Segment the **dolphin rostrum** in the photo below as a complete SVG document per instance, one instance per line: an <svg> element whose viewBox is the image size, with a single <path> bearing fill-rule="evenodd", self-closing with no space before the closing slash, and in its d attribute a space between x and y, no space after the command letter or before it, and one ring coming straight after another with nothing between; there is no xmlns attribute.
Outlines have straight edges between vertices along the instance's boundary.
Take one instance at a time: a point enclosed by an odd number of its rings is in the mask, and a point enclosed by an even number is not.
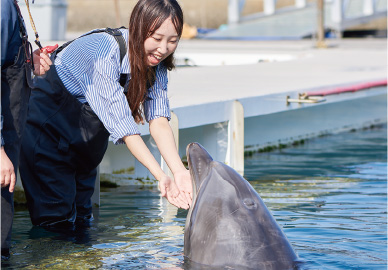
<svg viewBox="0 0 388 270"><path fill-rule="evenodd" d="M187 148L187 157L193 185L193 203L187 215L184 237L184 256L196 264L219 267L223 269L245 269L278 270L294 269L298 266L297 256L282 230L258 194L246 180L230 167L222 163L213 160L207 151L198 143L190 143Z"/></svg>

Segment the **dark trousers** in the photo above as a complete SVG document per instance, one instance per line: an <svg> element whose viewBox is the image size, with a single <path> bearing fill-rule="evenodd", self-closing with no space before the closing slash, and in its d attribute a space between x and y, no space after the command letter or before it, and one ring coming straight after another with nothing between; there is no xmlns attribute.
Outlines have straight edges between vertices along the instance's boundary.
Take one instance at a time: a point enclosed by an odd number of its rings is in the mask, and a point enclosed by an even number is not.
<svg viewBox="0 0 388 270"><path fill-rule="evenodd" d="M65 228L72 227L76 221L83 221L92 219L92 211L91 198L93 194L96 177L96 168L102 159L107 147L109 134L88 104L82 104L67 91L56 73L55 66L52 66L45 78L40 78L36 81L36 85L31 94L25 131L22 142L20 162L20 174L26 195L29 210L32 223L39 226Z"/></svg>
<svg viewBox="0 0 388 270"><path fill-rule="evenodd" d="M11 160L16 174L18 168L19 162L20 145L27 114L27 110L30 93L30 89L29 85L31 73L29 66L25 62L25 52L28 45L24 44L19 48L19 52L13 64L7 67L2 67L1 74L1 114L3 117L3 127L1 131L5 144L4 149L8 157ZM11 243L11 235L14 209L13 202L13 193L9 193L9 186L1 188L1 243L2 255L6 256L9 254L9 250Z"/></svg>
<svg viewBox="0 0 388 270"><path fill-rule="evenodd" d="M7 255L8 250L11 244L11 235L13 220L14 210L13 197L13 193L9 192L9 186L1 188L1 233L2 231L1 238L1 246L3 255ZM15 169L16 174L16 169L18 165L19 159L19 155L20 145L16 144L9 145L5 145L4 148L8 157L11 161Z"/></svg>

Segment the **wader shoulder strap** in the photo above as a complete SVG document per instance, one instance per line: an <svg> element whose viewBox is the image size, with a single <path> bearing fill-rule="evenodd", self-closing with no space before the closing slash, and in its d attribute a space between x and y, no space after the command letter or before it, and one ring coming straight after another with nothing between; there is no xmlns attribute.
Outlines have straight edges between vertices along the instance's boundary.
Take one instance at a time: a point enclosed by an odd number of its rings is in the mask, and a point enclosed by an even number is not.
<svg viewBox="0 0 388 270"><path fill-rule="evenodd" d="M23 40L23 42L28 40L28 36L27 31L25 27L24 20L21 13L20 8L16 0L14 0L14 4L18 14L19 26L19 30L21 37Z"/></svg>
<svg viewBox="0 0 388 270"><path fill-rule="evenodd" d="M79 37L75 39L65 43L56 50L56 54L63 50L66 47L75 40L95 33L100 33L104 32L109 34L113 36L117 42L119 46L120 52L120 64L122 64L122 61L124 57L127 52L127 48L124 37L123 38L121 31L118 29L125 29L125 27L122 27L118 28L113 28L115 29L109 28L101 29L97 29Z"/></svg>
<svg viewBox="0 0 388 270"><path fill-rule="evenodd" d="M120 28L113 29L109 28L105 28L106 32L113 36L116 40L119 46L120 50L120 64L121 64L123 59L126 54L127 48L124 38L122 35L121 31L119 31Z"/></svg>
<svg viewBox="0 0 388 270"><path fill-rule="evenodd" d="M26 64L27 62L26 69L27 73L34 69L33 56L33 51L31 43L28 40L28 35L27 30L25 26L24 20L19 6L16 0L14 0L14 5L18 13L19 29L20 36L22 40L22 46L24 46L25 60ZM28 80L29 85L32 85L32 81L30 79L31 75L28 75L29 81ZM2 71L4 68L6 67L2 67Z"/></svg>

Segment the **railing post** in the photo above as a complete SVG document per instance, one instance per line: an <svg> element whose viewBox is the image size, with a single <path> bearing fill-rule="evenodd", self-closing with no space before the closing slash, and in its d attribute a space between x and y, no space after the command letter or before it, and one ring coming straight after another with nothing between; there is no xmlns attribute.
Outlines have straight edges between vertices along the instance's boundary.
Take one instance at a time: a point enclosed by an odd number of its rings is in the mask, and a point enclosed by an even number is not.
<svg viewBox="0 0 388 270"><path fill-rule="evenodd" d="M364 0L363 5L363 15L373 15L375 13L376 7L376 0Z"/></svg>
<svg viewBox="0 0 388 270"><path fill-rule="evenodd" d="M276 5L276 0L264 0L264 14L269 15L273 14L275 13Z"/></svg>
<svg viewBox="0 0 388 270"><path fill-rule="evenodd" d="M307 3L307 0L295 0L295 6L298 8L302 8L306 7Z"/></svg>
<svg viewBox="0 0 388 270"><path fill-rule="evenodd" d="M327 47L324 41L325 36L324 17L324 0L317 0L317 43L317 48L325 48Z"/></svg>
<svg viewBox="0 0 388 270"><path fill-rule="evenodd" d="M225 163L236 170L236 171L242 175L244 174L244 112L242 104L238 101L234 101L231 105L232 107L230 111L230 116L228 126L228 142Z"/></svg>
<svg viewBox="0 0 388 270"><path fill-rule="evenodd" d="M332 5L332 10L331 14L333 22L337 24L338 24L339 27L342 22L343 22L344 16L344 6L343 8L344 1L342 0L333 0Z"/></svg>
<svg viewBox="0 0 388 270"><path fill-rule="evenodd" d="M228 0L228 24L235 24L239 22L240 18L240 13L239 0Z"/></svg>

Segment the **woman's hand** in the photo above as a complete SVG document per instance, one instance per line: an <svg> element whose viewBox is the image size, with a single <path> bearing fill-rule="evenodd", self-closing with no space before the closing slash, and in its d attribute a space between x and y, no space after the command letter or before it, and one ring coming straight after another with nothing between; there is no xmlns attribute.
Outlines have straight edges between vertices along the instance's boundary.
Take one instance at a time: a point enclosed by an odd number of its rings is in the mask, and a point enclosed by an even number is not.
<svg viewBox="0 0 388 270"><path fill-rule="evenodd" d="M125 136L123 139L126 144L128 148L138 161L146 167L159 182L159 186L162 196L167 198L170 203L177 207L187 209L189 208L189 204L184 194L180 192L175 182L169 177L164 173L159 164L149 150L140 136L141 135L132 135L130 136Z"/></svg>
<svg viewBox="0 0 388 270"><path fill-rule="evenodd" d="M182 208L186 208L191 205L192 201L192 184L190 174L188 170L184 166L179 156L175 142L173 133L167 118L162 117L150 120L150 132L157 145L160 152L174 176L174 180L179 191L181 199L184 201L187 206Z"/></svg>
<svg viewBox="0 0 388 270"><path fill-rule="evenodd" d="M187 209L189 208L189 204L187 203L185 195L181 192L179 192L179 190L177 186L173 180L168 176L164 174L159 181L159 186L161 193L161 195L167 199L171 204L179 208Z"/></svg>
<svg viewBox="0 0 388 270"><path fill-rule="evenodd" d="M43 50L43 52L40 51L40 49L38 49L33 52L34 72L33 70L34 75L38 76L42 76L43 75L50 69L50 65L52 65L52 62L48 55L48 54L47 50Z"/></svg>
<svg viewBox="0 0 388 270"><path fill-rule="evenodd" d="M12 163L8 157L4 149L4 147L1 147L1 168L0 172L1 188L5 187L9 185L9 192L13 192L16 181L16 177L13 164Z"/></svg>
<svg viewBox="0 0 388 270"><path fill-rule="evenodd" d="M192 192L193 190L191 176L189 170L185 169L181 170L174 173L174 179L177 186L181 194L183 194L185 198L190 207L192 204Z"/></svg>

